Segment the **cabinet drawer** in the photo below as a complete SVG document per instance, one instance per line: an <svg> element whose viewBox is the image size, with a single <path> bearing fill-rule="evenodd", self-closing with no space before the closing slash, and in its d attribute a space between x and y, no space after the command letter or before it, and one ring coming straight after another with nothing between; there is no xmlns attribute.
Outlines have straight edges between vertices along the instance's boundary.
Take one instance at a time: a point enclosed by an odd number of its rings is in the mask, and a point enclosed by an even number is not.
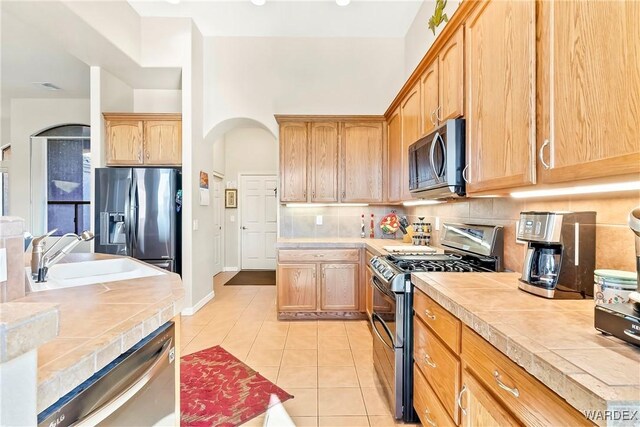
<svg viewBox="0 0 640 427"><path fill-rule="evenodd" d="M456 425L450 418L446 411L442 406L427 381L422 374L420 369L414 363L414 383L413 387L414 397L414 408L420 419L423 426L454 426Z"/></svg>
<svg viewBox="0 0 640 427"><path fill-rule="evenodd" d="M459 355L460 349L461 322L429 297L421 291L415 288L414 297L414 309L417 316L428 325L431 329L454 353Z"/></svg>
<svg viewBox="0 0 640 427"><path fill-rule="evenodd" d="M279 250L278 255L278 262L324 262L328 261L349 262L359 262L359 249L319 249L297 250Z"/></svg>
<svg viewBox="0 0 640 427"><path fill-rule="evenodd" d="M470 329L465 326L462 336L462 357L466 368L483 383L486 388L510 411L526 425L593 425L580 413L552 391L512 361Z"/></svg>
<svg viewBox="0 0 640 427"><path fill-rule="evenodd" d="M433 390L439 398L444 408L452 419L457 422L459 419L459 413L456 404L456 399L459 391L460 383L460 362L451 352L415 315L413 319L414 331L414 358L415 364L422 372L427 381L431 386Z"/></svg>

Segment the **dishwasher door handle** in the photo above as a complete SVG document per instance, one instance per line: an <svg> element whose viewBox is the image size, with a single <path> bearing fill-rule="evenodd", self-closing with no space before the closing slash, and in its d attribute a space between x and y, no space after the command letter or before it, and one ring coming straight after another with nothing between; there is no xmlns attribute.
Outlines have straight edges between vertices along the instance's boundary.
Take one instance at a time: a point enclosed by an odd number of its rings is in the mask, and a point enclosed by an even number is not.
<svg viewBox="0 0 640 427"><path fill-rule="evenodd" d="M146 386L163 368L162 363L165 357L168 357L172 348L173 339L169 339L164 344L160 354L149 368L139 376L137 380L124 390L116 395L111 399L82 418L77 421L73 426L94 426L108 418Z"/></svg>

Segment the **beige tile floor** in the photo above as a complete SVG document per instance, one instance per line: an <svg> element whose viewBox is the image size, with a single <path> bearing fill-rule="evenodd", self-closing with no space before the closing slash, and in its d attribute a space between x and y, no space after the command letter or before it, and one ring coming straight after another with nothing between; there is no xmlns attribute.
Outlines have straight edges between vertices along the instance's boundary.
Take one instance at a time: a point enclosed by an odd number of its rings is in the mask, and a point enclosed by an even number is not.
<svg viewBox="0 0 640 427"><path fill-rule="evenodd" d="M222 286L235 273L221 273L214 278L215 298L193 316L182 318L182 353L187 354L216 345L220 345L295 397L283 404L297 426L347 427L406 425L394 421L383 399L372 363L372 338L365 321L276 321L275 286ZM262 426L264 415L248 422L244 426Z"/></svg>

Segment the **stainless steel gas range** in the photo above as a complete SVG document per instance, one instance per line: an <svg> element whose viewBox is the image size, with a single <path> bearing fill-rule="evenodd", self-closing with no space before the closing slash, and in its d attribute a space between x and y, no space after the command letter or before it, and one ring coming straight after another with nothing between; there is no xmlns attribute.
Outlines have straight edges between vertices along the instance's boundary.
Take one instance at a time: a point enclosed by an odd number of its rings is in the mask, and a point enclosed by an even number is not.
<svg viewBox="0 0 640 427"><path fill-rule="evenodd" d="M375 370L390 405L395 418L410 422L418 421L413 406L413 329L412 322L413 288L411 281L411 272L494 272L502 270L503 248L503 228L498 226L444 223L441 235L440 243L446 250L441 254L397 254L374 257L368 261L373 273L370 285L373 289L373 309L370 321L374 336L373 355Z"/></svg>

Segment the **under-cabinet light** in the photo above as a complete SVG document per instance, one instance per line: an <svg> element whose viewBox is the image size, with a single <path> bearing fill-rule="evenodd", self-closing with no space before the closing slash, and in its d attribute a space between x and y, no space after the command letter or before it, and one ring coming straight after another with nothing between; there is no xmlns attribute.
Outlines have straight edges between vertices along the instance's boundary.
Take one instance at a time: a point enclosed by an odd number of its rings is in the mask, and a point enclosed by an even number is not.
<svg viewBox="0 0 640 427"><path fill-rule="evenodd" d="M328 207L366 207L369 205L366 203L308 203L287 203L285 207L302 208Z"/></svg>
<svg viewBox="0 0 640 427"><path fill-rule="evenodd" d="M640 181L631 181L627 182L579 186L560 188L511 192L511 197L516 198L526 198L547 197L584 194L626 191L640 190Z"/></svg>
<svg viewBox="0 0 640 427"><path fill-rule="evenodd" d="M442 203L442 201L434 200L413 200L415 201L411 201L403 202L403 206L404 206L408 207L413 206L433 205Z"/></svg>
<svg viewBox="0 0 640 427"><path fill-rule="evenodd" d="M257 6L261 6L265 4L266 2L266 0L251 0L252 3Z"/></svg>
<svg viewBox="0 0 640 427"><path fill-rule="evenodd" d="M347 6L350 2L350 0L336 0L337 5L340 6Z"/></svg>

